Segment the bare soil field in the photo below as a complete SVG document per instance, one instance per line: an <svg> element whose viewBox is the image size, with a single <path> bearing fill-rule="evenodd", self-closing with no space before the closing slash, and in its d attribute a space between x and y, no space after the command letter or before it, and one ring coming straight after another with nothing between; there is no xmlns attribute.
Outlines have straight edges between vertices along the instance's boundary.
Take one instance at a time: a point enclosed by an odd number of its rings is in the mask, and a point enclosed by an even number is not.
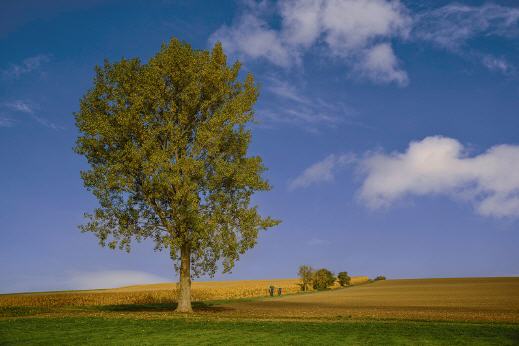
<svg viewBox="0 0 519 346"><path fill-rule="evenodd" d="M439 320L519 323L519 276L508 278L468 278L388 280L336 290L243 302L225 305L225 314L274 318L362 318L420 320Z"/></svg>

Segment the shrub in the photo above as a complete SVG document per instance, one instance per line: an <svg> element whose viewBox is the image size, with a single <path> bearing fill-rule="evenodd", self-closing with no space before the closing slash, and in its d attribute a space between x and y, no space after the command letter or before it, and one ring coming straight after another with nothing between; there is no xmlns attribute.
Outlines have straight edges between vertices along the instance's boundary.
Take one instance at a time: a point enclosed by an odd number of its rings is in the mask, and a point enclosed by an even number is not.
<svg viewBox="0 0 519 346"><path fill-rule="evenodd" d="M378 276L373 280L375 281L386 280L386 277L384 276Z"/></svg>
<svg viewBox="0 0 519 346"><path fill-rule="evenodd" d="M332 272L324 268L316 271L313 276L313 288L319 290L325 289L334 284L334 283L336 279Z"/></svg>
<svg viewBox="0 0 519 346"><path fill-rule="evenodd" d="M339 272L337 278L341 286L349 286L351 282L351 278L348 274L347 272Z"/></svg>

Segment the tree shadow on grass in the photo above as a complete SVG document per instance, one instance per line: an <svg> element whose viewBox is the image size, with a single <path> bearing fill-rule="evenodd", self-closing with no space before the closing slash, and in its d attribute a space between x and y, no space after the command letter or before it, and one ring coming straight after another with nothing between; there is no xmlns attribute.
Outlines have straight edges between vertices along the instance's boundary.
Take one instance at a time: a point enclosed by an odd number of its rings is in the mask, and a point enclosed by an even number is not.
<svg viewBox="0 0 519 346"><path fill-rule="evenodd" d="M159 303L157 304L132 304L110 305L97 306L93 307L96 311L113 312L171 312L175 310L177 306L177 303ZM230 309L222 306L217 306L210 303L200 302L192 302L193 312L219 312L224 311Z"/></svg>
<svg viewBox="0 0 519 346"><path fill-rule="evenodd" d="M0 317L9 317L28 316L43 313L47 313L52 311L52 309L47 307L42 307L10 306L0 307Z"/></svg>

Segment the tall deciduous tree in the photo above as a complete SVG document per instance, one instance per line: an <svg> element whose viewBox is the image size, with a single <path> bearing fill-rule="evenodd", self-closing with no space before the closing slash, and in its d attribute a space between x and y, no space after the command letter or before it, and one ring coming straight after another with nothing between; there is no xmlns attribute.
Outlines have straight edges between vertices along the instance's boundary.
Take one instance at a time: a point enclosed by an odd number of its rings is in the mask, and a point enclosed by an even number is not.
<svg viewBox="0 0 519 346"><path fill-rule="evenodd" d="M130 251L131 240L153 239L157 250L167 249L180 276L177 312L191 312L191 278L204 274L214 275L220 263L224 273L229 272L241 254L255 245L259 231L276 225L279 221L259 215L256 205L251 207L251 196L257 191L269 190L270 186L261 176L265 169L260 156L247 156L251 133L247 126L254 118L253 107L259 95L251 73L241 82L238 77L240 68L239 61L229 67L221 45L217 43L211 51L195 50L186 43L173 39L168 44L164 44L159 52L145 64L138 59L127 59L97 67L93 86L80 101L80 111L75 114L79 134L75 152L85 156L91 168L81 173L84 184L98 199L100 206L91 214L86 214L88 222L80 227L83 232L94 232L102 245Z"/></svg>

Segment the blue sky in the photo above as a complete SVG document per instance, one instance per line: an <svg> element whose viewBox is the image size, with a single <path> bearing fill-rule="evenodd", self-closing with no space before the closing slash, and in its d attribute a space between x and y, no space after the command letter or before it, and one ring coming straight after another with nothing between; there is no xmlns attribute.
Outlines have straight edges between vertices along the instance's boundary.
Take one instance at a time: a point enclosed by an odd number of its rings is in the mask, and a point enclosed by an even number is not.
<svg viewBox="0 0 519 346"><path fill-rule="evenodd" d="M263 212L283 220L281 225L262 234L256 247L241 258L231 275L217 275L217 279L240 279L294 277L300 264L371 276L382 274L392 278L519 275L519 54L519 6L516 1L424 2L372 0L255 2L249 1L210 2L196 1L51 1L3 1L0 5L0 255L0 292L102 287L177 279L167 253L154 253L151 242L138 243L130 254L99 247L93 234L81 234L77 227L97 203L82 185L79 172L87 167L85 160L72 152L77 133L73 117L80 98L92 84L93 68L106 58L113 61L125 57L150 58L172 35L204 50L219 39L231 59L241 59L245 71L253 72L261 86L250 152L263 156L273 190L255 197Z"/></svg>

